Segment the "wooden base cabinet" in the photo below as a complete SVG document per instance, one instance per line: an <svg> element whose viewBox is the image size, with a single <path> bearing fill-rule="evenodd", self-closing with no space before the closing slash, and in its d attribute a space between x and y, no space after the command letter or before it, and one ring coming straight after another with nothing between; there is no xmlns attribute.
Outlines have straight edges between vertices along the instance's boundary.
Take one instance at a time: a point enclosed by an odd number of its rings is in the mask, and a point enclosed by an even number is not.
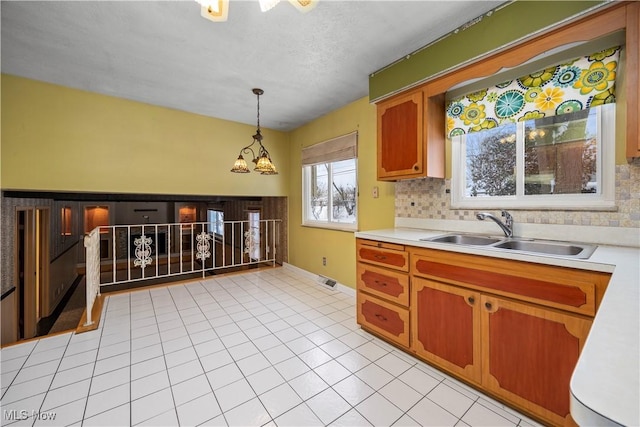
<svg viewBox="0 0 640 427"><path fill-rule="evenodd" d="M421 278L414 278L412 282L412 310L411 314L412 334L412 349L417 355L467 379L479 384L481 380L480 299L480 294L473 291Z"/></svg>
<svg viewBox="0 0 640 427"><path fill-rule="evenodd" d="M552 425L573 425L569 405L569 382L591 326L592 320L609 278L607 274L584 271L426 249L410 249L411 269L411 350L418 356L465 380L492 395Z"/></svg>
<svg viewBox="0 0 640 427"><path fill-rule="evenodd" d="M570 425L569 382L592 322L587 318L544 308L422 278L414 278L412 283L411 348L417 355L470 382L475 383L491 394L501 397L555 425Z"/></svg>
<svg viewBox="0 0 640 427"><path fill-rule="evenodd" d="M571 425L569 385L571 376L591 325L592 321L583 317L487 295L481 296L482 385L489 392L504 398L556 425Z"/></svg>
<svg viewBox="0 0 640 427"><path fill-rule="evenodd" d="M423 248L406 247L397 244L357 239L357 321L365 329L463 380L492 396L550 425L575 425L570 414L570 379L611 275L605 273Z"/></svg>
<svg viewBox="0 0 640 427"><path fill-rule="evenodd" d="M409 267L409 255L404 246L395 244L359 239L356 241L357 252L357 322L364 328L375 333L401 347L408 348L410 343L409 327L410 325L409 312L410 282L408 273Z"/></svg>

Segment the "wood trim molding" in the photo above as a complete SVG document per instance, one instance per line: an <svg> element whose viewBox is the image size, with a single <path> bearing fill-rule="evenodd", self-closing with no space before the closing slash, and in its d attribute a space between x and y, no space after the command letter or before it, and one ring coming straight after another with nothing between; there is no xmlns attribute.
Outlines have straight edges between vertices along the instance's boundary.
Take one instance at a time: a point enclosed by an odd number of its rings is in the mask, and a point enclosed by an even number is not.
<svg viewBox="0 0 640 427"><path fill-rule="evenodd" d="M460 266L452 267L451 265L420 259L416 263L416 270L428 275L479 286L492 290L515 294L579 308L587 305L587 294L590 289L582 289L577 286L565 286L539 279L516 276L474 268Z"/></svg>
<svg viewBox="0 0 640 427"><path fill-rule="evenodd" d="M640 75L640 2L633 2L627 6L626 25L626 70L627 76L633 76L630 78L626 77L627 94L626 99L628 115L627 116L627 129L626 127L627 149L626 154L628 158L640 157L640 121L637 114L640 112L640 80L638 76Z"/></svg>
<svg viewBox="0 0 640 427"><path fill-rule="evenodd" d="M1 300L3 300L14 292L17 289L14 285L14 287L3 293L0 299Z"/></svg>
<svg viewBox="0 0 640 427"><path fill-rule="evenodd" d="M425 84L428 96L437 95L445 92L455 85L473 79L485 77L495 73L504 68L511 68L519 65L542 53L567 44L595 39L625 28L626 24L626 5L622 2L601 12L564 26L483 59L431 81Z"/></svg>

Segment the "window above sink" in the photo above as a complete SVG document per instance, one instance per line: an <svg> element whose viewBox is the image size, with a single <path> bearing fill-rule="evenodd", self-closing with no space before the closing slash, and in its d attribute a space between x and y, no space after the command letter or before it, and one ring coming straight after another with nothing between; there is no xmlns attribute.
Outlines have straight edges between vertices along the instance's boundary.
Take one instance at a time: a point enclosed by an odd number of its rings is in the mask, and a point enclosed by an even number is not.
<svg viewBox="0 0 640 427"><path fill-rule="evenodd" d="M615 82L620 47L614 47L540 70L502 83L459 96L453 92L447 106L447 133L452 143L452 181L451 186L452 208L496 208L595 210L615 209Z"/></svg>

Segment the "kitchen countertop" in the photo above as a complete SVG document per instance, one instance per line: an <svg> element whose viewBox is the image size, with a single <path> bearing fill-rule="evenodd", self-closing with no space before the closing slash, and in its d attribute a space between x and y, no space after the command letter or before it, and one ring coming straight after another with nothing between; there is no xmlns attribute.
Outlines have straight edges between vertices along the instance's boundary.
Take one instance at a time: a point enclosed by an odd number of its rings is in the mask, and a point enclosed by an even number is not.
<svg viewBox="0 0 640 427"><path fill-rule="evenodd" d="M600 245L588 259L521 253L479 246L469 246L430 242L422 239L450 233L449 231L408 228L389 229L357 232L356 237L406 245L544 264L611 273L611 278L576 366L570 383L572 416L579 425L617 425L640 426L640 304L640 248Z"/></svg>

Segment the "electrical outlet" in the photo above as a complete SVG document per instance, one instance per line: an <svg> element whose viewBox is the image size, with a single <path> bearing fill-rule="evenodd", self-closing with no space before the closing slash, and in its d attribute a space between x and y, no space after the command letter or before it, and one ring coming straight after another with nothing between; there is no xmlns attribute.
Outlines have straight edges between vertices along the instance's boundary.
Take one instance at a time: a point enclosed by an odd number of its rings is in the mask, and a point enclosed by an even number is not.
<svg viewBox="0 0 640 427"><path fill-rule="evenodd" d="M372 197L374 198L378 198L379 196L379 188L378 186L374 186L372 192Z"/></svg>
<svg viewBox="0 0 640 427"><path fill-rule="evenodd" d="M327 261L326 257L322 257L322 262L323 266L326 266L327 265Z"/></svg>

